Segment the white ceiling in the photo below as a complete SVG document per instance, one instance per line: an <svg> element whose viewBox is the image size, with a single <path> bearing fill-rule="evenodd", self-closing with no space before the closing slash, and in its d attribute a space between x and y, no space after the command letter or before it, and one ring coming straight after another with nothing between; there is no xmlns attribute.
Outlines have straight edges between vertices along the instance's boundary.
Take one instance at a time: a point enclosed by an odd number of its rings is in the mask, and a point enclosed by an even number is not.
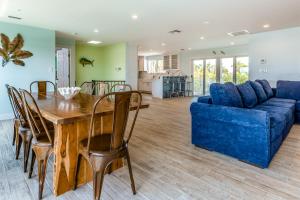
<svg viewBox="0 0 300 200"><path fill-rule="evenodd" d="M91 40L98 40L103 41L102 45L120 42L128 42L138 44L142 54L153 54L170 51L175 51L181 49L198 49L211 48L223 46L229 46L232 41L235 45L248 43L248 36L233 38L226 33L246 29L254 33L298 26L300 26L300 0L83 0L0 0L0 20L8 22L24 24L56 30L59 34L64 36L73 37L84 42ZM172 35L167 32L174 29L180 29L183 33L176 35ZM19 21L7 18L8 14L24 18ZM139 18L135 20L130 19L132 14L137 14ZM268 30L261 27L265 24L270 24L271 26ZM99 31L99 33L92 32L96 27ZM204 36L206 40L200 40L200 36ZM203 24L206 20L210 24ZM75 37L73 33L79 33ZM167 44L163 47L161 43Z"/></svg>

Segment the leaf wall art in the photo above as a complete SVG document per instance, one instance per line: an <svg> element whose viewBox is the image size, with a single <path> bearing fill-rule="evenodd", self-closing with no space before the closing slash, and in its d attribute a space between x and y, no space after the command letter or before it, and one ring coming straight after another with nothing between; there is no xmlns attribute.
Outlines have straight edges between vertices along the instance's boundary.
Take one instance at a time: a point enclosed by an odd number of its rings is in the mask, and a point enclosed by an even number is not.
<svg viewBox="0 0 300 200"><path fill-rule="evenodd" d="M22 49L24 45L24 40L21 34L17 34L17 35L11 42L9 38L9 37L2 33L0 34L1 38L0 57L2 57L2 67L6 66L11 60L15 65L24 66L25 66L25 62L22 60L28 58L33 56L33 55L30 51L22 50Z"/></svg>

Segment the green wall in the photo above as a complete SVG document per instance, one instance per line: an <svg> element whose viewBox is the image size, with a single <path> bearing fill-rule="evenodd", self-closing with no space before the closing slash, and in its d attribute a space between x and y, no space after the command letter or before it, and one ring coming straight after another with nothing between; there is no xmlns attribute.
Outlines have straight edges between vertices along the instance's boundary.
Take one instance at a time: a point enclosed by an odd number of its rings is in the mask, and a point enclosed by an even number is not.
<svg viewBox="0 0 300 200"><path fill-rule="evenodd" d="M83 44L76 44L76 82L79 87L84 81L99 80L125 80L126 53L126 43L119 43L114 45L102 46L100 47ZM93 67L89 65L84 67L79 63L80 58L84 57L94 61L94 65ZM116 68L122 68L119 72Z"/></svg>

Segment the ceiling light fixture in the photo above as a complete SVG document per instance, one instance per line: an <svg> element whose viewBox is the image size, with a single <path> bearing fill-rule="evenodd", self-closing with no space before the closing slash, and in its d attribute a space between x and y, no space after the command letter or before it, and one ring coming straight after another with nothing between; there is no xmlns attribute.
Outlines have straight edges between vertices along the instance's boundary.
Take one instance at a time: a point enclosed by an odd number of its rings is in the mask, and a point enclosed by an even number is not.
<svg viewBox="0 0 300 200"><path fill-rule="evenodd" d="M134 20L137 20L138 19L138 15L134 14L130 17Z"/></svg>
<svg viewBox="0 0 300 200"><path fill-rule="evenodd" d="M203 21L203 24L207 25L211 23L208 21Z"/></svg>
<svg viewBox="0 0 300 200"><path fill-rule="evenodd" d="M232 46L236 44L234 42L230 42L231 47Z"/></svg>
<svg viewBox="0 0 300 200"><path fill-rule="evenodd" d="M245 29L240 31L227 33L227 35L232 36L230 37L234 37L244 35L249 34L251 33L247 30Z"/></svg>
<svg viewBox="0 0 300 200"><path fill-rule="evenodd" d="M270 24L265 24L264 26L263 24L263 28L270 28Z"/></svg>
<svg viewBox="0 0 300 200"><path fill-rule="evenodd" d="M192 50L192 48L188 48L188 50Z"/></svg>
<svg viewBox="0 0 300 200"><path fill-rule="evenodd" d="M94 33L98 33L100 31L98 29L94 29Z"/></svg>
<svg viewBox="0 0 300 200"><path fill-rule="evenodd" d="M0 17L3 16L5 16L5 13L7 9L8 0L0 0Z"/></svg>
<svg viewBox="0 0 300 200"><path fill-rule="evenodd" d="M204 40L205 38L206 37L202 36L201 35L200 40Z"/></svg>
<svg viewBox="0 0 300 200"><path fill-rule="evenodd" d="M92 44L101 44L103 42L100 41L96 41L92 40L87 43Z"/></svg>
<svg viewBox="0 0 300 200"><path fill-rule="evenodd" d="M161 46L166 46L166 43L161 43Z"/></svg>

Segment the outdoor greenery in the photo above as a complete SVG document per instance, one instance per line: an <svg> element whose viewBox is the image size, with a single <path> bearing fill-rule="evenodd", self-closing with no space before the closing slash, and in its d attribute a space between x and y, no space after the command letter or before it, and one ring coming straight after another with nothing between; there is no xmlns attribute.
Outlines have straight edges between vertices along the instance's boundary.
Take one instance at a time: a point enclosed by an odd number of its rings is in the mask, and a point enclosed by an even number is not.
<svg viewBox="0 0 300 200"><path fill-rule="evenodd" d="M221 82L225 83L226 82L234 82L233 79L233 67L222 67L221 72L221 77L220 75L221 80L216 80L217 78L216 73L216 67L213 63L207 62L206 65L206 69L205 74L206 78L205 82L205 94L209 94L209 87L212 83L221 81ZM194 87L195 95L203 95L204 69L203 60L198 60L200 61L194 61ZM238 59L237 57L236 64L236 84L240 84L246 82L248 79L248 64L242 59Z"/></svg>

